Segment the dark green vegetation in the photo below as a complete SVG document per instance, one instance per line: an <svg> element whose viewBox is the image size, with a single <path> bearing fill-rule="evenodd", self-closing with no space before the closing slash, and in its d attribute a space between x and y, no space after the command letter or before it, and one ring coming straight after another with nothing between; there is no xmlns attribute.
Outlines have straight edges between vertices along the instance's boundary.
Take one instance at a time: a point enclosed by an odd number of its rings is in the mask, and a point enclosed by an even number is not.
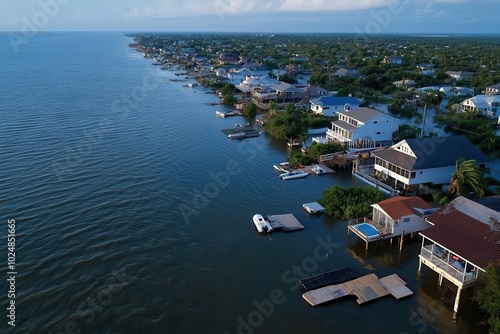
<svg viewBox="0 0 500 334"><path fill-rule="evenodd" d="M372 187L355 187L345 188L335 185L324 191L322 196L318 201L325 209L326 213L336 218L343 219L359 218L370 215L372 211L370 205L385 199L384 193Z"/></svg>
<svg viewBox="0 0 500 334"><path fill-rule="evenodd" d="M257 113L257 108L255 104L254 103L250 103L245 107L243 111L243 115L248 118L255 118L255 117Z"/></svg>
<svg viewBox="0 0 500 334"><path fill-rule="evenodd" d="M500 269L498 264L491 262L486 268L486 273L484 274L484 278L477 292L476 298L481 308L489 315L488 322L490 326L490 334L496 334L500 333Z"/></svg>
<svg viewBox="0 0 500 334"><path fill-rule="evenodd" d="M451 175L447 193L442 192L440 188L436 188L433 193L433 200L441 206L460 196L473 197L483 197L487 195L492 195L488 189L489 186L493 185L497 185L498 181L491 178L487 178L486 175L489 171L486 169L479 166L476 160L460 159L456 161L456 170Z"/></svg>
<svg viewBox="0 0 500 334"><path fill-rule="evenodd" d="M309 165L318 162L319 157L322 155L331 153L342 152L344 151L344 146L338 143L324 144L320 144L313 142L309 148L309 153L305 154L299 149L295 149L291 151L288 159L287 160L290 164L295 165Z"/></svg>
<svg viewBox="0 0 500 334"><path fill-rule="evenodd" d="M488 154L498 154L500 147L500 138L494 134L494 122L480 115L480 112L462 112L454 114L438 114L434 116L434 121L438 124L445 124L445 130L454 133L466 135L471 142L476 145L479 149Z"/></svg>
<svg viewBox="0 0 500 334"><path fill-rule="evenodd" d="M304 139L305 135L307 132L308 128L316 128L327 127L331 124L331 120L321 115L315 115L303 111L290 104L285 109L283 112L270 112L270 115L266 123L266 131L276 139L281 140L296 138L300 140Z"/></svg>

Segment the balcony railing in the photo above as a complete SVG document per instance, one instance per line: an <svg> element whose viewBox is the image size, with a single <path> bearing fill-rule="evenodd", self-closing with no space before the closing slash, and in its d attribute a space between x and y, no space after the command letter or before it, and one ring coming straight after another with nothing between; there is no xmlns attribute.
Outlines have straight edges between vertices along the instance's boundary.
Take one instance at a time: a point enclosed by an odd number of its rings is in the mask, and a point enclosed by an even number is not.
<svg viewBox="0 0 500 334"><path fill-rule="evenodd" d="M436 251L433 245L430 245L422 247L420 256L425 259L429 261L441 270L447 274L463 284L475 281L478 277L478 271L476 267L474 271L468 272L464 269L454 265L456 261L450 262L450 257L448 253L441 253Z"/></svg>

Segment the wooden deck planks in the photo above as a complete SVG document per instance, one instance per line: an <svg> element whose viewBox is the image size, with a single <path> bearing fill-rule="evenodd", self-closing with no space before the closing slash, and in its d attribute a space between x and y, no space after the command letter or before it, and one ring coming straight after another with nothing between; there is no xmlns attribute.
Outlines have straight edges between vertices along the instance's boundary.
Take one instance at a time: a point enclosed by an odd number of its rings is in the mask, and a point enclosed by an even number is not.
<svg viewBox="0 0 500 334"><path fill-rule="evenodd" d="M344 296L349 295L356 295L358 304L360 304L392 294L397 300L414 293L405 286L406 283L396 274L390 275L380 279L374 274L371 274L346 282L336 285L331 285L306 292L302 296L310 305L315 306Z"/></svg>
<svg viewBox="0 0 500 334"><path fill-rule="evenodd" d="M405 297L412 295L414 293L410 289L406 287L406 282L401 279L397 274L394 274L384 277L379 280L380 284L386 289L398 300Z"/></svg>

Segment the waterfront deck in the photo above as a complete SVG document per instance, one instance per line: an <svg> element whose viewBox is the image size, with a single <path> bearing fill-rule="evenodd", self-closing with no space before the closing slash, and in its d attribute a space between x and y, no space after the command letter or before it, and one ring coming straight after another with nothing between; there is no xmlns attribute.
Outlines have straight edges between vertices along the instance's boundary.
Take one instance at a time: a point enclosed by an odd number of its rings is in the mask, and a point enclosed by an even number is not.
<svg viewBox="0 0 500 334"><path fill-rule="evenodd" d="M296 218L293 214L282 214L278 215L273 215L266 217L273 230L281 230L285 232L290 232L304 229L304 227Z"/></svg>
<svg viewBox="0 0 500 334"><path fill-rule="evenodd" d="M315 306L349 295L353 295L358 296L357 303L362 304L392 294L397 300L414 293L407 288L405 282L395 274L380 279L374 274L370 274L365 276L335 285L330 285L317 289L312 290L305 292L302 296L310 305Z"/></svg>
<svg viewBox="0 0 500 334"><path fill-rule="evenodd" d="M303 209L308 213L310 214L314 214L323 213L325 210L325 208L318 203L316 202L312 202L310 203L306 203L302 205Z"/></svg>
<svg viewBox="0 0 500 334"><path fill-rule="evenodd" d="M358 278L362 275L352 271L348 267L329 272L316 275L306 278L299 280L301 290L305 292L311 290L320 288L326 286L331 285L338 284L354 279Z"/></svg>

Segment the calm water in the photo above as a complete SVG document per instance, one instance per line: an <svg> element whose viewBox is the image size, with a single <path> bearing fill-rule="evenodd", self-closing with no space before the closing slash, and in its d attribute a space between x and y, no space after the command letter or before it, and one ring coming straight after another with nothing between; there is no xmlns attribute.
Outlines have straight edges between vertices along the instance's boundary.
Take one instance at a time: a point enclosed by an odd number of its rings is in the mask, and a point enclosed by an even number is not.
<svg viewBox="0 0 500 334"><path fill-rule="evenodd" d="M427 270L424 279L416 280L418 240L406 244L402 254L389 245L374 247L365 255L364 244L352 239L347 243L345 224L325 216L309 217L302 212L301 204L318 198L324 189L334 184L348 185L357 184L348 172L287 182L280 181L271 166L286 158L286 148L265 135L243 141L229 141L219 130L244 121L236 118L221 119L214 116L218 107L205 105L217 99L200 88L190 89L170 80L175 72L162 71L126 45L132 40L120 34L92 33L40 33L14 53L5 34L0 35L0 209L2 222L15 218L17 235L16 246L16 328L11 330L4 315L0 328L2 333L377 333L477 333L485 330L478 323L481 319L465 294L457 323L450 321L453 295L448 287L436 288L437 276ZM345 266L365 274L373 272L380 276L398 272L416 294L400 302L388 297L361 307L352 298L317 308L310 307L295 288L295 281L300 275L331 270ZM294 213L307 228L297 233L258 236L250 220L254 213L271 214ZM6 223L0 231L2 258L6 258ZM2 280L1 309L7 308L5 276Z"/></svg>

